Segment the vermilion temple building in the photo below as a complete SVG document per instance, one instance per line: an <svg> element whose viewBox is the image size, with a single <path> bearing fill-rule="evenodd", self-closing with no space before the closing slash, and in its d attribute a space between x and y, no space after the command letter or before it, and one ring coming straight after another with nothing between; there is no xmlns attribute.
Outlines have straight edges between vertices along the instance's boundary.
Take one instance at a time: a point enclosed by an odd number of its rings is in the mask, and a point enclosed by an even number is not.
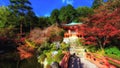
<svg viewBox="0 0 120 68"><path fill-rule="evenodd" d="M83 38L83 33L78 31L80 30L79 29L82 24L83 23L77 23L73 22L68 24L63 24L62 26L67 32L64 33L64 37L63 42L67 43L75 41L75 39L82 38Z"/></svg>

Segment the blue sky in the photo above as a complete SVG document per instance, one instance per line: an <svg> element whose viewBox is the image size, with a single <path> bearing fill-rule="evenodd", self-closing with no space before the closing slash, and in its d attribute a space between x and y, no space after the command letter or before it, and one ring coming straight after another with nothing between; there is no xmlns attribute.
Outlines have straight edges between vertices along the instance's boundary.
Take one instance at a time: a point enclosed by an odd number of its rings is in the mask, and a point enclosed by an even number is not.
<svg viewBox="0 0 120 68"><path fill-rule="evenodd" d="M32 4L33 11L34 11L37 16L49 16L53 9L57 9L55 8L59 9L63 6L67 6L65 5L70 4L72 5L76 8L80 6L88 6L88 7L92 6L93 0L29 0ZM0 0L0 5L4 5L7 6L9 4L9 0Z"/></svg>

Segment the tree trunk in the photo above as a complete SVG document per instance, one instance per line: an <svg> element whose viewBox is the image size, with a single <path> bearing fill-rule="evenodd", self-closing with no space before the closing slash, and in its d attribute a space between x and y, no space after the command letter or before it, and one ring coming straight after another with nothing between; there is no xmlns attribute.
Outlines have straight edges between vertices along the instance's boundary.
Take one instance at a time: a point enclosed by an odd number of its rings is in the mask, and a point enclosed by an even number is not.
<svg viewBox="0 0 120 68"><path fill-rule="evenodd" d="M96 37L96 38L98 42L98 46L99 44L101 51L102 49L102 54L104 54L104 50L103 45L99 38Z"/></svg>
<svg viewBox="0 0 120 68"><path fill-rule="evenodd" d="M22 26L23 26L21 21L20 26L20 36L22 36Z"/></svg>
<svg viewBox="0 0 120 68"><path fill-rule="evenodd" d="M16 68L19 68L20 60L18 59L17 63Z"/></svg>
<svg viewBox="0 0 120 68"><path fill-rule="evenodd" d="M98 40L99 45L101 49L103 55L105 53L104 50L103 46L101 41Z"/></svg>
<svg viewBox="0 0 120 68"><path fill-rule="evenodd" d="M32 29L31 23L30 21L30 33Z"/></svg>

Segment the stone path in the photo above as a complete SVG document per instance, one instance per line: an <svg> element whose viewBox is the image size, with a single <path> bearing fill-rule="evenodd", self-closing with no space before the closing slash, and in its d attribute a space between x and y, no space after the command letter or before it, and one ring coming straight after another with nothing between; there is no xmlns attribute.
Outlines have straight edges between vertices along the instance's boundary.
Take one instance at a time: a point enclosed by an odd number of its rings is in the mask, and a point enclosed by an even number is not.
<svg viewBox="0 0 120 68"><path fill-rule="evenodd" d="M71 56L68 63L68 68L98 68L96 65L87 60L83 58L80 58L76 56Z"/></svg>
<svg viewBox="0 0 120 68"><path fill-rule="evenodd" d="M69 65L68 64L69 68L98 68L96 65L89 61L85 59L85 51L84 53L85 49L81 48L82 47L73 46L70 48L70 52L71 54L76 53L76 56L78 56L80 60L79 64L80 62L80 65L79 66L74 66L77 64L78 65L78 61L74 60L75 61L71 61L71 56L70 58L70 62L68 63ZM76 57L75 59L77 59ZM74 62L74 63L73 64L73 62Z"/></svg>
<svg viewBox="0 0 120 68"><path fill-rule="evenodd" d="M81 60L81 62L82 68L99 68L97 66L84 58L80 58Z"/></svg>

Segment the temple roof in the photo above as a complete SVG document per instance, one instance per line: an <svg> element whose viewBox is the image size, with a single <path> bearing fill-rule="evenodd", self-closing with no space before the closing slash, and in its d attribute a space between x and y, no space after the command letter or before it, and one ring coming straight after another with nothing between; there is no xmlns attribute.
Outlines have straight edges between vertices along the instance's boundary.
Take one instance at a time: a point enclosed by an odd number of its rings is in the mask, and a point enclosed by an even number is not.
<svg viewBox="0 0 120 68"><path fill-rule="evenodd" d="M77 25L81 25L83 23L81 22L76 23L78 22L72 22L68 24L64 24L64 26L70 26Z"/></svg>

